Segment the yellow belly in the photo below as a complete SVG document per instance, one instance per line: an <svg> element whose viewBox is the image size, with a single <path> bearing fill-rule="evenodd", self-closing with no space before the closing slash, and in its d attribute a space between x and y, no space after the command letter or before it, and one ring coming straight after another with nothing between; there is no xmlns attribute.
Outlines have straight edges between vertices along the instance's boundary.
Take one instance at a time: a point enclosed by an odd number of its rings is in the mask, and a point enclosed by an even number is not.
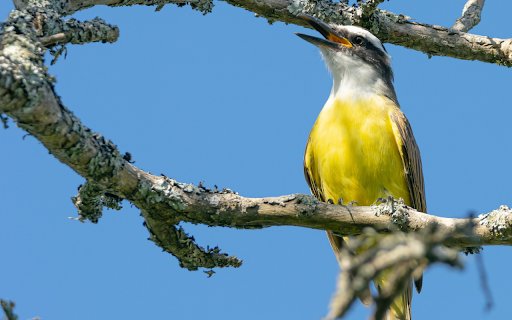
<svg viewBox="0 0 512 320"><path fill-rule="evenodd" d="M330 100L322 110L311 132L306 150L304 164L309 171L314 184L324 200L332 200L336 203L341 199L345 204L354 201L357 205L371 205L379 198L390 196L404 199L405 203L410 205L410 198L405 176L403 163L398 148L389 114L397 107L389 99L376 97L371 99L349 100L345 101L335 100Z"/></svg>

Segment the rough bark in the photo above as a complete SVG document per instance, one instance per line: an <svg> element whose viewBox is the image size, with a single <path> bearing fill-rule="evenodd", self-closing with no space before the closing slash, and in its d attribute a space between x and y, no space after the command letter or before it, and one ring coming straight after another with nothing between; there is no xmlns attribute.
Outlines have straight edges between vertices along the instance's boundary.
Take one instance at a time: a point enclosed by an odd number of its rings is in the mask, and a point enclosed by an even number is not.
<svg viewBox="0 0 512 320"><path fill-rule="evenodd" d="M5 123L2 114L6 114L22 128L39 140L54 156L86 179L74 201L79 213L79 220L97 222L104 207L120 209L120 201L125 199L140 208L152 240L166 251L177 257L181 266L190 269L239 266L241 261L220 252L219 248L202 248L179 226L180 221L238 228L260 228L285 225L330 230L346 235L363 235L361 245L367 249L370 236L368 228L379 231L377 245L363 255L345 261L347 273L340 278L340 289L345 293L334 300L330 316L337 317L346 312L359 293L378 273L391 268L398 270L390 288L384 288L377 298L376 318L383 314L405 280L422 271L429 263L438 262L458 266L457 250L464 248L471 252L483 245L512 245L512 210L504 206L487 214L465 219L445 218L419 212L390 198L375 206L359 207L321 203L311 196L298 194L264 198L245 198L230 190L211 190L204 187L181 183L164 176L154 176L134 166L128 154L122 154L112 142L87 127L66 108L54 90L53 81L43 62L43 54L49 47L56 58L62 53L63 45L117 41L119 29L99 19L82 22L73 19L63 20L63 16L98 4L114 6L140 4L157 6L157 10L167 3L188 4L204 13L213 9L211 0L178 1L160 0L14 0L17 8L0 27L0 119ZM350 7L345 0L340 2L299 0L226 0L231 4L250 10L270 20L306 25L296 14L310 14L332 23L355 24L368 28L383 40L434 55L443 55L512 66L512 41L462 33L478 23L484 1L468 1L461 17L451 29L414 22L408 17L377 9L382 0L363 1L359 7ZM372 268L370 273L361 273L363 266Z"/></svg>
<svg viewBox="0 0 512 320"><path fill-rule="evenodd" d="M457 19L455 23L452 27L453 30L464 32L467 32L479 23L481 18L481 12L482 12L485 0L468 0L463 9L461 17Z"/></svg>
<svg viewBox="0 0 512 320"><path fill-rule="evenodd" d="M462 15L451 28L419 22L408 16L378 9L377 5L382 1L372 1L361 2L359 7L350 6L344 1L334 2L327 0L225 0L231 4L253 12L271 22L279 21L309 27L305 22L296 17L301 14L311 15L336 24L350 24L357 25L367 28L383 41L420 51L432 56L447 56L467 60L474 60L512 67L512 39L503 39L466 33L479 22L484 0L469 0L463 10ZM137 5L145 5L156 6L159 11L165 4L189 5L204 13L210 12L214 6L212 0L196 0L190 1L176 0L70 0L57 2L61 13L68 15L80 10L96 5L120 6ZM18 9L27 7L28 0L14 0Z"/></svg>
<svg viewBox="0 0 512 320"><path fill-rule="evenodd" d="M469 220L475 227L472 233L461 232L460 226L468 223L469 219L449 219L417 212L402 205L385 204L373 207L360 207L340 206L321 203L308 195L292 195L268 198L245 198L228 190L209 190L203 187L184 184L162 176L153 176L132 165L126 155L122 155L113 143L86 127L63 105L54 89L51 76L47 75L43 60L44 46L95 41L116 41L119 30L98 19L89 22L63 21L61 15L96 4L120 5L120 0L51 2L39 0L28 3L18 0L16 5L24 10L13 11L0 32L0 111L15 120L17 124L38 139L59 160L87 179L75 200L81 219L98 220L104 207L119 208L119 201L125 198L141 209L153 241L179 259L182 266L190 269L237 266L241 263L238 259L221 254L218 248L202 248L177 225L182 221L217 226L228 226L240 228L259 228L271 226L288 225L334 230L344 234L358 234L370 226L383 231L392 229L394 224L405 230L421 230L434 223L450 234L444 242L449 245L463 247L512 243L512 233L510 209L503 207L489 214ZM379 1L373 1L344 13L340 18L350 21L356 16L374 16L364 23L383 21L380 26L401 26L405 32L412 32L410 23L405 20L401 22L382 19L383 12L375 8ZM299 21L294 18L288 2L278 0L271 2L242 2L250 9L260 13L263 5L273 9L264 13L287 21ZM304 8L306 11L327 12L325 7ZM415 35L421 34L421 28L414 28ZM141 3L136 1L125 1L121 4Z"/></svg>

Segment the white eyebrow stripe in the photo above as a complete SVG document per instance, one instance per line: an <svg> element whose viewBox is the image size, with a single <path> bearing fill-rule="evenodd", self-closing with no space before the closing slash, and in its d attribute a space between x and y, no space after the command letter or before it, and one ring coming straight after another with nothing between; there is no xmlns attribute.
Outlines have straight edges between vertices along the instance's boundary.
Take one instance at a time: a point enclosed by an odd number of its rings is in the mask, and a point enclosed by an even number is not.
<svg viewBox="0 0 512 320"><path fill-rule="evenodd" d="M386 51L383 46L380 40L371 33L368 31L360 27L354 26L341 26L340 29L343 29L347 31L352 34L356 34L361 36L370 42L377 48L381 50L382 52L386 53Z"/></svg>

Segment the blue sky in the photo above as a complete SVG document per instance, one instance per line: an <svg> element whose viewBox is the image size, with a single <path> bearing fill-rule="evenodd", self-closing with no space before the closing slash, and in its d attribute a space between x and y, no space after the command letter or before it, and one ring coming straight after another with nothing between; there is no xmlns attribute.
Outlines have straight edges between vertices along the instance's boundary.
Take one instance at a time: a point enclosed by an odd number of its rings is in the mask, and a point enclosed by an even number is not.
<svg viewBox="0 0 512 320"><path fill-rule="evenodd" d="M315 32L280 23L272 25L248 12L218 1L212 14L205 16L189 9L166 5L160 13L149 7L95 8L77 14L79 20L99 16L120 27L121 37L117 43L68 47L68 55L49 70L57 79L57 90L66 105L90 127L114 141L122 152L130 151L139 167L156 174L164 173L181 181L228 187L246 196L265 196L309 192L302 173L302 156L308 133L330 90L331 80L316 48L296 37L293 32ZM185 226L202 245L218 245L224 250L245 260L242 268L219 270L211 279L201 272L190 272L179 268L176 260L146 240L148 236L137 209L126 203L121 212L108 211L98 225L82 224L67 218L76 215L70 199L84 180L51 156L36 140L14 126L0 132L2 177L0 181L0 240L2 247L0 298L16 300L19 318L68 319L318 319L324 315L337 277L337 264L322 231L285 227L254 231ZM439 57L428 59L425 54L388 44L395 73L395 84L400 102L412 125L422 153L429 212L450 217L464 216L470 211L485 212L512 201L510 160L512 156L510 125L512 114L510 99L511 70L494 65ZM487 314L473 256L466 259L466 269L461 273L440 265L426 271L423 293L414 297L413 309L414 319L503 319L509 317L509 268L512 252L508 247L488 247L483 254L495 303L493 310ZM419 1L392 0L382 6L432 24L449 25L457 18L465 1ZM472 32L503 38L512 36L509 15L512 3L487 1L482 22ZM346 319L364 319L369 311L359 305ZM4 18L12 6L1 4L0 15Z"/></svg>

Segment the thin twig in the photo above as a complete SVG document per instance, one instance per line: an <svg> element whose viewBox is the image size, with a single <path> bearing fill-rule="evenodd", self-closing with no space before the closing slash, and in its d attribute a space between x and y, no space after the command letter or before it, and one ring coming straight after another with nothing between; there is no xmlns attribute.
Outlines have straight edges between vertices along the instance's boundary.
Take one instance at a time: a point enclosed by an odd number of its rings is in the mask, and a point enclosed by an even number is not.
<svg viewBox="0 0 512 320"><path fill-rule="evenodd" d="M81 22L75 19L70 19L64 22L58 27L54 29L57 33L42 37L39 39L42 45L46 47L57 45L57 44L62 45L69 43L74 44L82 44L96 42L111 43L117 41L119 34L119 27L111 25L99 18L91 19L93 20Z"/></svg>
<svg viewBox="0 0 512 320"><path fill-rule="evenodd" d="M19 318L18 317L14 312L15 303L14 302L1 299L0 300L0 305L4 313L5 317L6 320L16 320Z"/></svg>
<svg viewBox="0 0 512 320"><path fill-rule="evenodd" d="M488 278L483 259L482 254L483 253L477 253L475 256L477 267L477 268L479 275L481 287L486 301L484 309L485 311L489 311L493 308L494 302L491 289L490 288Z"/></svg>

